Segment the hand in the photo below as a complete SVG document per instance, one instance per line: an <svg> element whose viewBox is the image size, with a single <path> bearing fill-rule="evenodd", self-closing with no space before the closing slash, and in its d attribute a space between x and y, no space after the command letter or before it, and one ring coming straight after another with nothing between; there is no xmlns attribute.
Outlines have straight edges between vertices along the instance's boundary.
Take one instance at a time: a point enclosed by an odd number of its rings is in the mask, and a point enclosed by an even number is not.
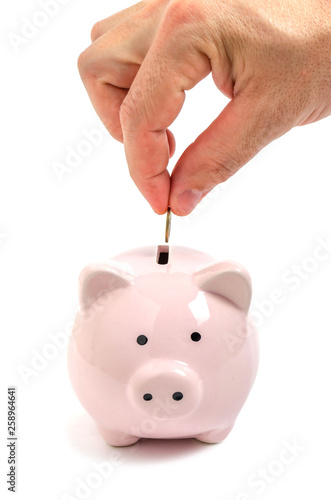
<svg viewBox="0 0 331 500"><path fill-rule="evenodd" d="M310 123L331 114L331 0L194 0L145 0L96 24L92 30L92 45L81 54L78 64L81 76L96 111L111 135L124 143L130 173L137 186L157 213L162 214L170 207L176 215L187 215L211 189L231 176L266 145L295 126ZM180 112L187 92L211 72L216 86L231 100L219 116L185 151L174 168L171 179L167 170L168 161L175 151L175 140L168 128Z"/></svg>

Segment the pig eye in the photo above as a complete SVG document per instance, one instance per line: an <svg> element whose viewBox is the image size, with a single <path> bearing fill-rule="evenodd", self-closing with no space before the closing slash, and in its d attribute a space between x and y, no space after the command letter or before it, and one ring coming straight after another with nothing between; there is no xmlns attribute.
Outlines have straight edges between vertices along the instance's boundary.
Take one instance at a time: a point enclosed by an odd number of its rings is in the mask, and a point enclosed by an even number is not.
<svg viewBox="0 0 331 500"><path fill-rule="evenodd" d="M140 345L144 345L148 342L148 338L144 335L139 335L137 338L137 343Z"/></svg>
<svg viewBox="0 0 331 500"><path fill-rule="evenodd" d="M196 342L200 341L201 337L201 334L197 332L193 332L191 335L191 337L192 341Z"/></svg>

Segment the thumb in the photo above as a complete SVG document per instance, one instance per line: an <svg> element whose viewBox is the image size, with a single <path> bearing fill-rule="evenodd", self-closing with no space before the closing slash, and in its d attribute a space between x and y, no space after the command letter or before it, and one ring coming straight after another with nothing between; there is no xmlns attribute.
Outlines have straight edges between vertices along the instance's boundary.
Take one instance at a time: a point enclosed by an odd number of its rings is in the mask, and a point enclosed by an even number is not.
<svg viewBox="0 0 331 500"><path fill-rule="evenodd" d="M218 117L186 150L178 161L173 171L171 179L171 189L169 203L172 210L176 215L188 215L202 199L206 195L218 184L225 181L235 173L263 148L267 144L284 133L291 127L285 127L280 117L276 118L275 113L271 108L269 114L266 108L265 99L249 99L244 93L234 97Z"/></svg>

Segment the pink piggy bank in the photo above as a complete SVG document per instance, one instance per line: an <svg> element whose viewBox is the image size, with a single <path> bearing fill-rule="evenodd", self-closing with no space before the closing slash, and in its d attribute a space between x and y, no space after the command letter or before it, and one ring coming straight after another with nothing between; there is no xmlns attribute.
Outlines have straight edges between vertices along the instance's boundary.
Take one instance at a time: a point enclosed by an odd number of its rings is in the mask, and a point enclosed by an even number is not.
<svg viewBox="0 0 331 500"><path fill-rule="evenodd" d="M160 246L142 248L122 253L109 262L88 265L80 275L80 304L69 345L68 362L70 380L79 400L96 423L101 435L107 443L117 446L131 445L141 438L194 438L207 443L221 442L231 430L238 414L248 395L255 378L258 364L258 343L256 334L247 317L251 298L251 282L247 271L237 263L228 261L218 262L206 254L189 248Z"/></svg>

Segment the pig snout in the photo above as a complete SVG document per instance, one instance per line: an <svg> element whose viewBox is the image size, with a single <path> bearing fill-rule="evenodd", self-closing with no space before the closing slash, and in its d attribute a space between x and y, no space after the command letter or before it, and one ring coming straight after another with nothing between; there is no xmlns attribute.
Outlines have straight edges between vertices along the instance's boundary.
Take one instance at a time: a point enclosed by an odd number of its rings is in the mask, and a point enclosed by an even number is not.
<svg viewBox="0 0 331 500"><path fill-rule="evenodd" d="M201 402L203 390L202 382L195 371L190 368L186 363L175 361L156 359L141 366L132 376L128 384L129 398L133 406L145 414L156 419L169 420L177 418L188 414L194 411Z"/></svg>

